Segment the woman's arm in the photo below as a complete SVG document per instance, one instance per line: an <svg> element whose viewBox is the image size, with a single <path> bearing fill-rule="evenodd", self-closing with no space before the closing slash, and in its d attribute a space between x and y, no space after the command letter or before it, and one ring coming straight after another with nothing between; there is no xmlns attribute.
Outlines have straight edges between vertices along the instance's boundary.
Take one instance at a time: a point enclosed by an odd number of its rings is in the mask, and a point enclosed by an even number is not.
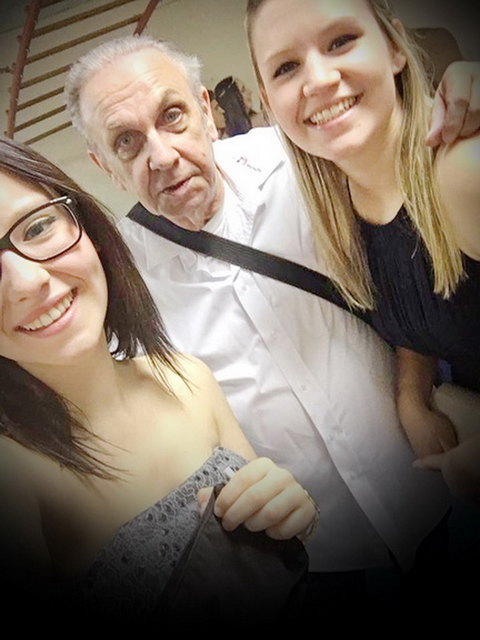
<svg viewBox="0 0 480 640"><path fill-rule="evenodd" d="M456 447L444 453L428 456L415 462L414 465L419 468L437 470L441 472L446 483L453 495L466 503L480 507L480 434L464 441Z"/></svg>
<svg viewBox="0 0 480 640"><path fill-rule="evenodd" d="M456 240L461 250L467 255L475 260L480 260L480 136L460 140L439 150L436 160L436 169L439 192L444 209L452 225Z"/></svg>
<svg viewBox="0 0 480 640"><path fill-rule="evenodd" d="M431 396L437 368L437 359L423 355L405 348L397 347L397 404L400 420L410 443L416 455L420 457L445 451L455 446L457 442L454 427L446 415L431 408Z"/></svg>

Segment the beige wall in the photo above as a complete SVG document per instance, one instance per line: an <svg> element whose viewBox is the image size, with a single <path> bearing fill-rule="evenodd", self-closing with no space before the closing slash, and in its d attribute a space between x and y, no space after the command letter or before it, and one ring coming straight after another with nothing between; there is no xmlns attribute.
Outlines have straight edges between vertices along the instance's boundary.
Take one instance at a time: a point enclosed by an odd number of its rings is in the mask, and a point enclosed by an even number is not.
<svg viewBox="0 0 480 640"><path fill-rule="evenodd" d="M208 88L212 88L223 77L233 74L243 79L248 86L255 88L243 32L243 19L246 0L169 0L156 9L145 32L163 39L172 40L189 53L196 53L204 63L203 81ZM36 149L60 165L86 189L92 192L117 215L125 214L136 200L118 191L93 163L86 158L86 148L78 135L71 127L33 144ZM137 11L141 12L147 4L147 0L138 0L115 10L115 18L111 12L100 19L95 17L68 30L68 39L76 38L87 30L95 30L112 21L119 21ZM16 55L16 38L20 29L15 29L0 34L0 67L11 63ZM0 74L0 98L1 128L5 130L6 120L5 111L7 107L10 74ZM65 38L67 31L32 41L31 55L54 46ZM19 121L24 121L58 105L60 99L54 98L22 112ZM133 28L127 27L121 31L77 46L73 51L76 57L102 40L131 32ZM47 68L45 60L26 67L25 78L40 74ZM66 54L57 54L48 62L48 68L60 67L69 61ZM40 128L33 126L15 135L18 140L25 140L36 135ZM59 76L44 85L42 91L51 91L60 86L64 76ZM73 11L69 10L53 14L43 22L48 23L68 17ZM49 119L48 128L55 127L67 119L63 114ZM80 4L82 11L103 3L96 0L76 4L76 13ZM22 95L22 101L33 98L39 90L35 87Z"/></svg>
<svg viewBox="0 0 480 640"><path fill-rule="evenodd" d="M204 64L203 81L210 89L222 78L231 74L239 76L252 90L256 90L248 56L243 29L243 20L246 0L167 0L155 10L146 32L159 37L174 41L188 52L198 54ZM117 215L124 215L135 200L119 192L92 162L86 159L85 147L77 134L70 128L34 144L35 148L60 165L86 189L91 191ZM445 3L434 0L391 0L408 26L445 26L451 29L458 41L466 58L479 59L475 21L468 21L462 5L469 6L469 0ZM136 0L115 11L79 24L68 31L48 36L33 42L30 53L34 54L65 40L77 37L87 30L93 30L143 10L148 0ZM20 32L20 27L8 28L4 21L0 28L0 67L10 65L16 56L16 38ZM49 9L51 14L44 22L48 23L69 16L73 5L76 12L104 4L103 0L73 1L65 0ZM7 107L10 74L2 73L0 77L0 124L3 131L6 124L5 111ZM22 121L60 104L57 98L23 111ZM41 73L47 68L46 61L40 61L26 69L25 77ZM72 52L76 57L102 40L114 37L110 35L78 46ZM48 68L68 63L70 59L64 54L58 54L48 62ZM33 127L16 135L20 141L34 136L37 130ZM43 90L53 89L61 85L63 75L47 83ZM64 121L67 117L63 114L49 120L48 129ZM22 100L35 96L39 92L36 86ZM132 32L129 27L113 35Z"/></svg>

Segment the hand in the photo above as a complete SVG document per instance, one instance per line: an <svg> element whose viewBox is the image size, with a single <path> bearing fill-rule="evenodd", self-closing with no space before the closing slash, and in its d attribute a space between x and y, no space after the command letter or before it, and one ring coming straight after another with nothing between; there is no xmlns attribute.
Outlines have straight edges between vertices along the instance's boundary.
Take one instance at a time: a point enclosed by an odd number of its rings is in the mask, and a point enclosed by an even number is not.
<svg viewBox="0 0 480 640"><path fill-rule="evenodd" d="M411 405L402 407L400 414L401 422L410 444L416 455L420 458L432 454L442 453L451 449L457 445L457 439L455 430L453 425L449 418L443 413L432 410L427 406L412 403Z"/></svg>
<svg viewBox="0 0 480 640"><path fill-rule="evenodd" d="M271 537L277 539L287 539L304 534L317 519L317 510L313 501L288 471L280 468L267 458L257 458L240 469L225 486L217 497L214 510L216 515L221 518L223 527L228 531L233 530L241 524L251 531L264 531ZM199 497L199 501L204 501L207 493L203 492Z"/></svg>
<svg viewBox="0 0 480 640"><path fill-rule="evenodd" d="M478 132L480 128L480 63L474 62L458 61L449 65L444 74L435 94L433 106L430 131L427 136L426 144L433 147L443 144L450 144L459 138L466 138Z"/></svg>
<svg viewBox="0 0 480 640"><path fill-rule="evenodd" d="M467 439L457 446L444 453L427 456L414 462L416 468L435 470L440 471L452 494L465 502L473 505L480 506L480 435Z"/></svg>

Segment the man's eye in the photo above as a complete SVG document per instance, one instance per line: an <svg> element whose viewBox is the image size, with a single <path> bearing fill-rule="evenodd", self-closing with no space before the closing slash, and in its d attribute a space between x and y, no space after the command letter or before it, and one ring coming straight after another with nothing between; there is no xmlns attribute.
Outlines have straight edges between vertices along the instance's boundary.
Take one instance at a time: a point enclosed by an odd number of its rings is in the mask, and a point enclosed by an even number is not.
<svg viewBox="0 0 480 640"><path fill-rule="evenodd" d="M164 113L164 122L167 124L175 124L180 121L180 120L184 112L178 107L172 107L167 109Z"/></svg>
<svg viewBox="0 0 480 640"><path fill-rule="evenodd" d="M350 42L357 39L358 36L354 34L344 34L339 37L334 39L330 45L329 52L340 48L344 46Z"/></svg>
<svg viewBox="0 0 480 640"><path fill-rule="evenodd" d="M123 133L116 139L115 146L118 149L126 149L130 148L133 144L134 138L132 134L128 133Z"/></svg>
<svg viewBox="0 0 480 640"><path fill-rule="evenodd" d="M124 132L115 139L114 146L114 150L120 159L125 160L129 160L136 156L141 145L140 136L129 132Z"/></svg>
<svg viewBox="0 0 480 640"><path fill-rule="evenodd" d="M292 71L297 68L298 64L292 61L287 62L283 63L274 71L273 77L276 78L280 76L284 75Z"/></svg>

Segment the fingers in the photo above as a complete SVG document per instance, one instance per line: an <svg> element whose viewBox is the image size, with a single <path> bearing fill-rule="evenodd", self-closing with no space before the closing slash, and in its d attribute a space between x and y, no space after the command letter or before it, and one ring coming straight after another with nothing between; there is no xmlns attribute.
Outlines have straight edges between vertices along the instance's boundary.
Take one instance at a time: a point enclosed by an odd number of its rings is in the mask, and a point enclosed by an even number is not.
<svg viewBox="0 0 480 640"><path fill-rule="evenodd" d="M471 82L469 78L467 79L462 76L456 78L449 87L445 88L445 94L444 98L446 105L444 121L441 134L443 143L447 145L451 143L461 136L461 134L469 107L471 91Z"/></svg>
<svg viewBox="0 0 480 640"><path fill-rule="evenodd" d="M431 119L431 125L426 140L426 144L434 147L440 145L442 142L442 129L445 117L446 108L443 99L438 90L437 91L434 98Z"/></svg>
<svg viewBox="0 0 480 640"><path fill-rule="evenodd" d="M436 428L436 434L437 436L443 451L445 452L457 446L458 442L457 436L453 425L449 419L445 416L442 416L437 423Z"/></svg>
<svg viewBox="0 0 480 640"><path fill-rule="evenodd" d="M468 137L477 133L480 129L480 77L474 76L470 95L470 104L463 123L463 127L461 131L461 137Z"/></svg>
<svg viewBox="0 0 480 640"><path fill-rule="evenodd" d="M459 138L468 137L478 132L480 128L480 65L475 62L462 62L450 64L445 73L435 95L433 107L431 127L425 143L435 147L440 144L450 144Z"/></svg>
<svg viewBox="0 0 480 640"><path fill-rule="evenodd" d="M207 487L199 490L197 494L197 499L199 506L200 515L204 515L203 514L213 491L213 487Z"/></svg>
<svg viewBox="0 0 480 640"><path fill-rule="evenodd" d="M441 471L445 460L445 454L433 454L414 461L413 466L420 469L427 469Z"/></svg>
<svg viewBox="0 0 480 640"><path fill-rule="evenodd" d="M214 511L217 516L222 518L225 528L231 530L235 528L265 506L286 488L292 480L292 476L285 470L278 468L267 458L259 458L240 469L237 473L222 490L217 498Z"/></svg>
<svg viewBox="0 0 480 640"><path fill-rule="evenodd" d="M316 516L316 508L303 489L289 472L274 465L269 459L259 458L242 468L224 488L218 496L215 507L215 514L222 518L222 524L226 530L232 530L241 524L251 531L265 530L270 537L278 539L290 538L304 531Z"/></svg>

